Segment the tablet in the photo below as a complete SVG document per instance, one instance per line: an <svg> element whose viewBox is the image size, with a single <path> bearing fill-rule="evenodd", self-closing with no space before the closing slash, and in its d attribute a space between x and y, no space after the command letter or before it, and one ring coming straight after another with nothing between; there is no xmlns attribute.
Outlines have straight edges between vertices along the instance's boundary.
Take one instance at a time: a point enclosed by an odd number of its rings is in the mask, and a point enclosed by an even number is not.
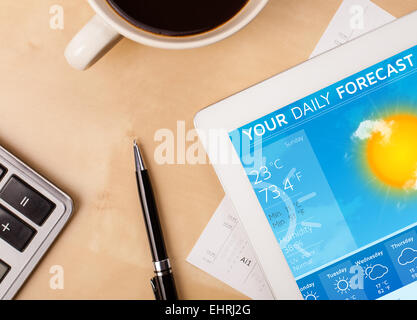
<svg viewBox="0 0 417 320"><path fill-rule="evenodd" d="M200 111L194 119L201 140L226 192L230 197L237 211L276 299L417 299L417 34L417 11L377 30L295 67Z"/></svg>

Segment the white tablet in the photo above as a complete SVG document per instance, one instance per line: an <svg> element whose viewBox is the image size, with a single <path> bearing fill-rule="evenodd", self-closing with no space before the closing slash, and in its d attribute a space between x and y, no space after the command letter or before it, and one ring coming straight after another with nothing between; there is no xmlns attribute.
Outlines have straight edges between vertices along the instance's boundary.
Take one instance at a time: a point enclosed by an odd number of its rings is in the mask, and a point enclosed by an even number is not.
<svg viewBox="0 0 417 320"><path fill-rule="evenodd" d="M373 32L315 58L200 111L195 118L196 128L226 192L234 203L274 295L278 299L378 299L417 298L417 31L417 13L413 13Z"/></svg>

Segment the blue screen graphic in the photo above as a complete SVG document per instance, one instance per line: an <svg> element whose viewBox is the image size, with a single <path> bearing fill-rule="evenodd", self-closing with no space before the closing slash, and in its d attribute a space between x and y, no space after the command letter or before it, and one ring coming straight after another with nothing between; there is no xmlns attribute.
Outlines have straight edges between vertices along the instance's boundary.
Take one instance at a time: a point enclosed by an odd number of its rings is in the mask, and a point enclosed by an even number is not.
<svg viewBox="0 0 417 320"><path fill-rule="evenodd" d="M417 47L413 47L289 105L248 124L231 132L230 137L260 204L305 299L355 299L402 298L417 297L417 185Z"/></svg>

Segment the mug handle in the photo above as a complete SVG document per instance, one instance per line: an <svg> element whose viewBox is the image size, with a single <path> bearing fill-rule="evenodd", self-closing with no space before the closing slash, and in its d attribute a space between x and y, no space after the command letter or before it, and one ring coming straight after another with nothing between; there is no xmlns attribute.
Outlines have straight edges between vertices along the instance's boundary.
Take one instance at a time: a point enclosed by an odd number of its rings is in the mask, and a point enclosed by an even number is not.
<svg viewBox="0 0 417 320"><path fill-rule="evenodd" d="M65 56L69 64L76 69L81 70L85 70L91 66L103 56L116 44L120 41L123 37L103 20L100 16L95 15L75 36L67 46L65 52Z"/></svg>

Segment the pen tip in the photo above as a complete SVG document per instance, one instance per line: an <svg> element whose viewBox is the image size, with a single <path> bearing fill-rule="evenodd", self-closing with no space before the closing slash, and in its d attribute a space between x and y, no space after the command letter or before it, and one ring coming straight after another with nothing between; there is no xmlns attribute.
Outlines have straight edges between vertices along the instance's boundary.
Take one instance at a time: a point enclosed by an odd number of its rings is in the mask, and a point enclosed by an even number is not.
<svg viewBox="0 0 417 320"><path fill-rule="evenodd" d="M141 152L137 144L136 140L134 140L134 148L135 162L137 171L141 171L145 170L145 167Z"/></svg>

